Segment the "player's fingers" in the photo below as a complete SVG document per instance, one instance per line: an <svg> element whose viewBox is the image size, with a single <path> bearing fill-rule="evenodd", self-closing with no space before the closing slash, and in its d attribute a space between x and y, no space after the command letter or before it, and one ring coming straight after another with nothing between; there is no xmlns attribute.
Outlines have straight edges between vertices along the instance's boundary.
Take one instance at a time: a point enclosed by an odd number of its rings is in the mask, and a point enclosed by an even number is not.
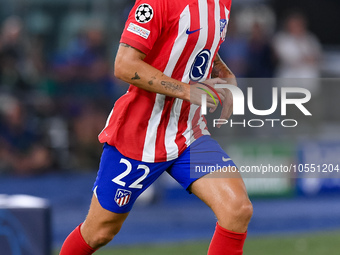
<svg viewBox="0 0 340 255"><path fill-rule="evenodd" d="M222 110L221 112L220 119L229 119L232 114L233 108L233 103L232 98L227 98L223 103ZM222 127L221 126L221 124L217 125L218 128Z"/></svg>
<svg viewBox="0 0 340 255"><path fill-rule="evenodd" d="M216 108L217 110L217 105L215 105L215 106L210 108L209 111L211 113L215 112Z"/></svg>
<svg viewBox="0 0 340 255"><path fill-rule="evenodd" d="M226 82L220 78L212 78L214 79L209 79L199 83L204 84L214 87L215 84L225 84Z"/></svg>
<svg viewBox="0 0 340 255"><path fill-rule="evenodd" d="M217 77L218 78L214 78L210 79L204 81L204 83L215 84L219 84L224 83L226 82L222 79Z"/></svg>
<svg viewBox="0 0 340 255"><path fill-rule="evenodd" d="M221 82L218 83L220 84L230 84L237 85L237 81L235 77L231 77L227 78L219 78L223 81Z"/></svg>
<svg viewBox="0 0 340 255"><path fill-rule="evenodd" d="M219 100L217 98L213 97L209 96L211 95L206 95L206 100L207 98L206 102L207 108L210 108L209 112L210 111L211 113L211 109L214 109L215 111L216 106L217 108L218 102Z"/></svg>
<svg viewBox="0 0 340 255"><path fill-rule="evenodd" d="M219 96L222 102L224 102L225 98L225 94L221 93L218 93Z"/></svg>
<svg viewBox="0 0 340 255"><path fill-rule="evenodd" d="M207 103L207 107L211 109L217 108L216 104L214 103Z"/></svg>
<svg viewBox="0 0 340 255"><path fill-rule="evenodd" d="M228 109L223 109L220 116L220 119L227 119L225 120L229 119L232 113L232 108L226 108ZM218 124L217 126L219 129L222 125L223 124Z"/></svg>
<svg viewBox="0 0 340 255"><path fill-rule="evenodd" d="M213 100L209 101L207 99L207 106L208 108L212 108L216 107L216 102L215 104L216 100L215 102Z"/></svg>
<svg viewBox="0 0 340 255"><path fill-rule="evenodd" d="M227 81L220 78L214 78L216 82L215 84L226 84Z"/></svg>

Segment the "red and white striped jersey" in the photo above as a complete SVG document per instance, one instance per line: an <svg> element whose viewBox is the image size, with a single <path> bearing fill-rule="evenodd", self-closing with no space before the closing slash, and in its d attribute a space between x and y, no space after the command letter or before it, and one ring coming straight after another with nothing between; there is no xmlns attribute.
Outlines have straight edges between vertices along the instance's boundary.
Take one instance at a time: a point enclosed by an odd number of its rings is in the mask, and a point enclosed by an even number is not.
<svg viewBox="0 0 340 255"><path fill-rule="evenodd" d="M210 78L213 62L220 45L224 41L230 12L231 0L137 0L128 17L121 39L121 43L125 43L141 51L146 54L144 61L161 71L166 75L185 83L192 81L200 81ZM105 142L115 147L125 156L137 160L147 162L159 162L172 160L178 157L194 140L203 135L209 135L204 117L200 115L200 107L189 102L159 94L146 91L131 84L127 93L117 100L104 128L99 137L100 142Z"/></svg>

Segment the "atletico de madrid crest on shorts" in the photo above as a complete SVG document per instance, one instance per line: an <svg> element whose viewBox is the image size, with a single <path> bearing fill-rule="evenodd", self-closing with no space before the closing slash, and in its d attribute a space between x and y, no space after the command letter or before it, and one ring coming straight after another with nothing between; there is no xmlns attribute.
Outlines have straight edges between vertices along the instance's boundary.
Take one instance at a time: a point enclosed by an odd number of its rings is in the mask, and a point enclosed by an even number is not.
<svg viewBox="0 0 340 255"><path fill-rule="evenodd" d="M132 192L127 190L122 189L118 189L117 191L114 199L118 206L122 207L123 206L129 203Z"/></svg>

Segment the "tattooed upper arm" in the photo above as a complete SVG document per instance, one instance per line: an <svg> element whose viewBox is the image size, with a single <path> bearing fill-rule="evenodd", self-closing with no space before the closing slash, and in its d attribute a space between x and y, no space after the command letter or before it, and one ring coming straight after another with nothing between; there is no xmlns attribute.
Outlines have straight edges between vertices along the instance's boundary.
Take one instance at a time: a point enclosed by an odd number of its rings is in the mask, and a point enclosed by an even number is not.
<svg viewBox="0 0 340 255"><path fill-rule="evenodd" d="M125 43L120 43L120 46L128 48L135 48Z"/></svg>
<svg viewBox="0 0 340 255"><path fill-rule="evenodd" d="M214 60L214 63L211 75L213 79L214 78L218 77L221 78L229 78L234 76L234 75L227 65L223 62L218 54L216 54L216 56Z"/></svg>
<svg viewBox="0 0 340 255"><path fill-rule="evenodd" d="M145 57L145 53L144 53L138 49L128 44L124 43L120 43L120 46L127 48L130 48L135 50L139 52L140 53L142 53Z"/></svg>

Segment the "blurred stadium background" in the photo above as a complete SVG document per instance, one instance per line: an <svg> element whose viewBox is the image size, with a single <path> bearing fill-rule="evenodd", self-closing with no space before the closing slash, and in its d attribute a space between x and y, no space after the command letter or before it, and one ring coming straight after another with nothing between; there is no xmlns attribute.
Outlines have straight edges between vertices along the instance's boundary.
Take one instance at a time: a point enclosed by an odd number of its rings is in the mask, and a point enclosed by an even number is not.
<svg viewBox="0 0 340 255"><path fill-rule="evenodd" d="M101 151L97 138L116 99L126 91L127 85L112 76L112 65L125 21L134 1L112 0L0 0L0 250L11 252L3 255L32 254L49 254L49 250L57 251L70 231L83 220L87 212ZM340 122L338 98L340 94L340 35L338 31L340 2L336 0L313 1L301 0L234 0L231 19L226 41L221 48L220 55L240 79L240 86L257 80L249 78L304 78L304 86L312 92L313 99L309 104L314 119L302 119L299 128L293 129L223 129L216 135L220 143L239 165L310 163L312 158L314 163L340 164ZM249 227L249 238L244 254L339 254L340 222L340 181L338 172L334 171L319 178L307 178L302 173L298 176L285 175L271 179L251 178L245 180L254 205L254 215ZM215 219L210 210L194 197L189 195L167 176L162 176L138 201L121 232L102 254L205 254L209 240L214 230ZM268 93L257 93L255 102L265 104ZM7 196L20 194L43 198L43 200L25 196ZM306 55L298 56L304 50ZM38 242L41 247L33 247Z"/></svg>

